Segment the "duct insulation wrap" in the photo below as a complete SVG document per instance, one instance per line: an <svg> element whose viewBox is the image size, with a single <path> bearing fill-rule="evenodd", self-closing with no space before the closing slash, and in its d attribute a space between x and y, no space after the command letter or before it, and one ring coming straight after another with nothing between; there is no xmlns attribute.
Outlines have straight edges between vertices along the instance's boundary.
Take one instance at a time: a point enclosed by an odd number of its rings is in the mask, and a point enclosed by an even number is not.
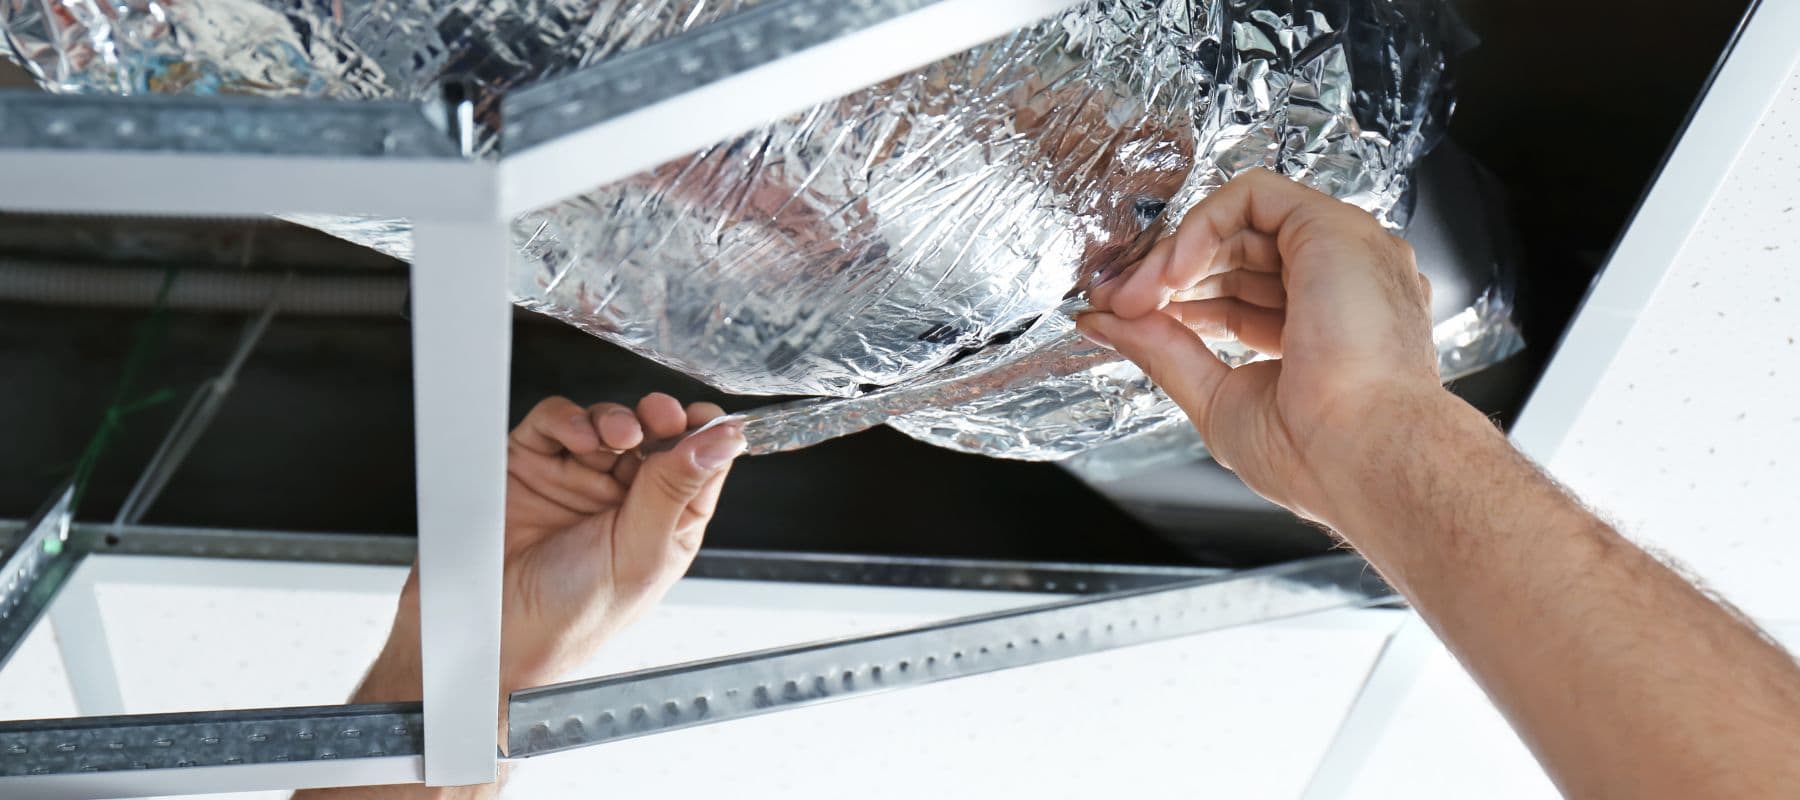
<svg viewBox="0 0 1800 800"><path fill-rule="evenodd" d="M881 413L883 422L935 445L1017 459L1056 459L1131 440L1156 442L1180 422L1180 414L1134 365L1085 351L1075 369L1025 351L1079 352L1060 306L1096 277L1126 268L1205 194L1246 169L1268 167L1368 210L1392 228L1404 225L1411 167L1440 135L1451 105L1445 62L1465 36L1440 0L1090 0L1034 26L517 219L516 301L733 393L825 397L760 421L768 441L809 442L868 405L904 395L906 413ZM755 3L694 0L417 0L403 4L347 0L135 0L127 5L65 0L52 4L0 0L9 51L53 91L435 98L443 80L472 80L491 95L695 29ZM1497 274L1483 302L1439 342L1477 367L1517 350L1508 275ZM406 221L294 214L289 218L405 258L411 245ZM996 368L995 380L969 381L965 372Z"/></svg>

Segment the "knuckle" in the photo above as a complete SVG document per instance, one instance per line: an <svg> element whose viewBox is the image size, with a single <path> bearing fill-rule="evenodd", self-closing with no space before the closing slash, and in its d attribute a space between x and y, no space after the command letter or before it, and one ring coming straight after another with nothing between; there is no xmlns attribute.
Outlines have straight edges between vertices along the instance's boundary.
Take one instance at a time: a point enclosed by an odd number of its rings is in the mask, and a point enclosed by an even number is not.
<svg viewBox="0 0 1800 800"><path fill-rule="evenodd" d="M1168 387L1173 385L1172 380L1175 376L1171 372L1170 366L1161 359L1151 359L1140 366L1142 370L1155 386L1162 387Z"/></svg>
<svg viewBox="0 0 1800 800"><path fill-rule="evenodd" d="M1416 257L1413 247L1406 239L1388 231L1387 238L1395 258L1403 265L1410 267L1414 265Z"/></svg>
<svg viewBox="0 0 1800 800"><path fill-rule="evenodd" d="M695 475L677 466L672 465L667 468L653 470L650 479L658 491L667 498L684 502L699 490L703 476Z"/></svg>
<svg viewBox="0 0 1800 800"><path fill-rule="evenodd" d="M675 531L671 538L670 543L676 554L685 560L690 559L699 552L703 542L705 530L705 518L694 523L682 526Z"/></svg>
<svg viewBox="0 0 1800 800"><path fill-rule="evenodd" d="M560 395L552 395L541 400L534 406L530 414L537 415L553 413L558 409L574 405L568 398Z"/></svg>

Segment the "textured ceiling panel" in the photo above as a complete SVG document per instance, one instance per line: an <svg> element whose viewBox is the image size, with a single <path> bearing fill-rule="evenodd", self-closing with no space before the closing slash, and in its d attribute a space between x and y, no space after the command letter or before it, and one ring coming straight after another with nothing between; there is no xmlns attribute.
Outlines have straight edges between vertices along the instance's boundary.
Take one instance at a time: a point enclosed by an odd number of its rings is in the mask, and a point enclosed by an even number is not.
<svg viewBox="0 0 1800 800"><path fill-rule="evenodd" d="M1672 556L1756 619L1800 620L1800 594L1793 591L1793 576L1800 567L1800 541L1793 524L1800 515L1800 385L1800 71L1786 84L1632 331L1550 468L1634 539Z"/></svg>

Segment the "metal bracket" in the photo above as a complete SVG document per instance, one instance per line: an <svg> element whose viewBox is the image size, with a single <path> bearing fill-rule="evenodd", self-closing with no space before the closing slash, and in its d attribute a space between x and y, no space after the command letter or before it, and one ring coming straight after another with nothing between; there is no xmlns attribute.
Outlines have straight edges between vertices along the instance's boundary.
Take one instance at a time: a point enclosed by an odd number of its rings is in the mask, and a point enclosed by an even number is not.
<svg viewBox="0 0 1800 800"><path fill-rule="evenodd" d="M18 646L32 630L80 560L81 551L68 547L71 511L75 488L70 480L62 486L24 528L25 534L17 542L0 565L0 667L4 667Z"/></svg>

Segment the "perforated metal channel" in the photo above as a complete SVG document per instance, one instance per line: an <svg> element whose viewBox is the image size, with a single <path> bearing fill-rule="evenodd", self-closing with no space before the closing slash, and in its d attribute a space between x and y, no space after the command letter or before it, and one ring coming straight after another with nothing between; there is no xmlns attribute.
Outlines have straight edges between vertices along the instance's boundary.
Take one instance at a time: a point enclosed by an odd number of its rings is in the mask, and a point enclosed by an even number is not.
<svg viewBox="0 0 1800 800"><path fill-rule="evenodd" d="M508 757L522 758L668 730L718 722L864 694L1033 664L1097 651L1336 608L1372 605L1392 600L1393 594L1357 556L1338 555L1171 586L1129 591L968 618L885 634L766 651L514 693L509 708Z"/></svg>

